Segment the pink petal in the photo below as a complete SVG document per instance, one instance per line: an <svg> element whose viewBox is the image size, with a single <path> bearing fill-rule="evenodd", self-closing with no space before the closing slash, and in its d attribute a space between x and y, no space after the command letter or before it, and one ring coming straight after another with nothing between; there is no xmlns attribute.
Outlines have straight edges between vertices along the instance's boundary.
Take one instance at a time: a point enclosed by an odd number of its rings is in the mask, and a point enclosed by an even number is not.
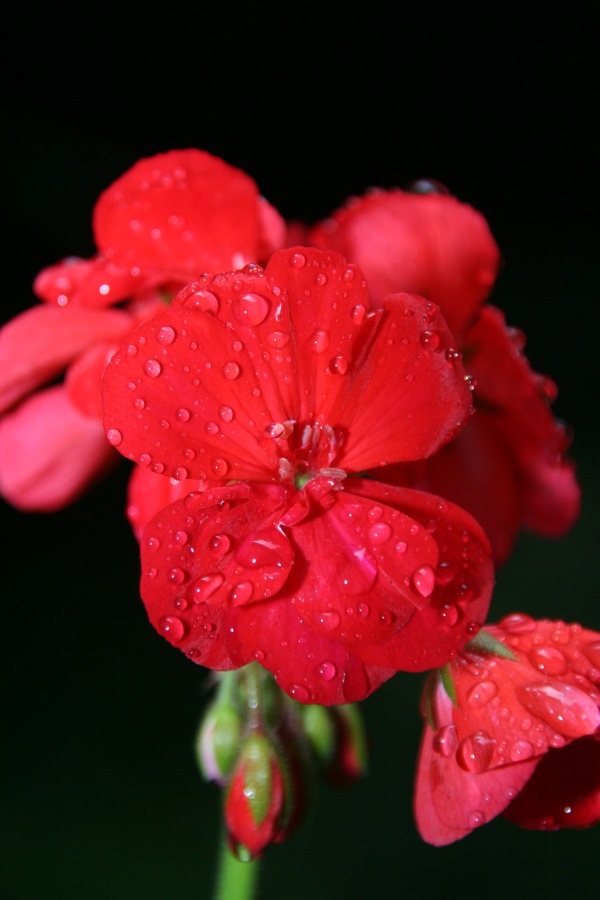
<svg viewBox="0 0 600 900"><path fill-rule="evenodd" d="M109 468L115 464L118 457L107 443L100 422L82 415L71 403L64 388L57 386L34 395L0 420L0 491L9 502L22 510L51 512L66 506L80 495Z"/></svg>
<svg viewBox="0 0 600 900"><path fill-rule="evenodd" d="M195 480L186 480L181 482L158 475L140 466L134 466L128 484L127 516L137 540L141 541L143 530L151 519L163 508L195 491L205 490L211 486L208 482L202 482ZM213 482L212 487L216 486Z"/></svg>
<svg viewBox="0 0 600 900"><path fill-rule="evenodd" d="M159 273L142 273L139 267L129 265L124 267L116 265L101 254L88 259L68 258L44 269L38 274L34 282L34 290L37 296L46 302L60 307L71 306L80 306L103 307L115 304L140 291L165 281Z"/></svg>
<svg viewBox="0 0 600 900"><path fill-rule="evenodd" d="M66 309L50 308L40 305L23 312L0 330L0 409L4 410L35 388L49 381L62 372L73 358L88 347L100 341L121 341L131 326L131 319L127 314L116 311L101 311L71 308Z"/></svg>

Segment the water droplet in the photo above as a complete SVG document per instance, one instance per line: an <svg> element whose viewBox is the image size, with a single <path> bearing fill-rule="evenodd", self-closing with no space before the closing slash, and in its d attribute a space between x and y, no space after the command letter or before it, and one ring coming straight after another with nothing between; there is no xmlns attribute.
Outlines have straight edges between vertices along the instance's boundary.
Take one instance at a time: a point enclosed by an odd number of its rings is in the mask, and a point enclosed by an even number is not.
<svg viewBox="0 0 600 900"><path fill-rule="evenodd" d="M536 621L526 614L516 613L505 617L499 622L499 626L509 633L516 635L530 634L536 630Z"/></svg>
<svg viewBox="0 0 600 900"><path fill-rule="evenodd" d="M110 444L114 446L118 446L123 440L122 434L119 430L111 428L106 432L106 436Z"/></svg>
<svg viewBox="0 0 600 900"><path fill-rule="evenodd" d="M201 311L216 314L220 305L218 299L212 292L206 291L198 291L193 294L187 299L186 303Z"/></svg>
<svg viewBox="0 0 600 900"><path fill-rule="evenodd" d="M292 698L301 703L307 703L309 699L309 693L307 689L303 686L298 684L291 684L288 690L289 694Z"/></svg>
<svg viewBox="0 0 600 900"><path fill-rule="evenodd" d="M417 569L412 573L411 580L413 588L423 597L429 597L433 592L435 585L435 573L431 566L427 565Z"/></svg>
<svg viewBox="0 0 600 900"><path fill-rule="evenodd" d="M234 586L228 597L229 602L234 606L238 606L247 603L251 598L253 594L253 585L249 580L244 582L241 582Z"/></svg>
<svg viewBox="0 0 600 900"><path fill-rule="evenodd" d="M596 641L585 644L582 649L584 653L595 668L600 670L600 641Z"/></svg>
<svg viewBox="0 0 600 900"><path fill-rule="evenodd" d="M340 614L335 610L322 612L319 618L320 623L326 631L332 631L339 627L341 620Z"/></svg>
<svg viewBox="0 0 600 900"><path fill-rule="evenodd" d="M464 771L472 773L482 773L488 769L492 760L493 752L497 742L484 732L480 731L470 735L459 743L456 753L456 759L458 764Z"/></svg>
<svg viewBox="0 0 600 900"><path fill-rule="evenodd" d="M363 321L365 317L366 313L366 307L362 304L358 304L353 307L351 312L351 316L353 320L356 325L360 325Z"/></svg>
<svg viewBox="0 0 600 900"><path fill-rule="evenodd" d="M300 253L295 253L291 258L291 266L294 268L299 269L303 268L306 264L306 258L304 254Z"/></svg>
<svg viewBox="0 0 600 900"><path fill-rule="evenodd" d="M459 614L457 607L451 604L445 604L439 607L438 613L440 618L444 624L453 627L458 622Z"/></svg>
<svg viewBox="0 0 600 900"><path fill-rule="evenodd" d="M493 681L482 681L471 688L467 696L467 702L472 708L477 709L483 708L486 704L498 694L498 685Z"/></svg>
<svg viewBox="0 0 600 900"><path fill-rule="evenodd" d="M232 408L228 406L221 406L219 410L219 416L222 421L229 423L233 420L234 416L234 412Z"/></svg>
<svg viewBox="0 0 600 900"><path fill-rule="evenodd" d="M175 339L176 335L175 331L172 327L168 326L162 326L157 332L156 336L157 342L164 346L172 344Z"/></svg>
<svg viewBox="0 0 600 900"><path fill-rule="evenodd" d="M178 545L183 546L188 543L190 536L186 531L180 530L175 533L174 537L175 541Z"/></svg>
<svg viewBox="0 0 600 900"><path fill-rule="evenodd" d="M330 341L330 336L327 331L317 330L312 335L310 339L310 343L313 349L317 353L321 353L328 349Z"/></svg>
<svg viewBox="0 0 600 900"><path fill-rule="evenodd" d="M362 602L358 604L357 609L358 615L363 618L367 618L370 614L370 608L368 604Z"/></svg>
<svg viewBox="0 0 600 900"><path fill-rule="evenodd" d="M181 585L184 581L186 577L185 572L180 568L176 567L169 570L168 575L168 579L170 583L177 585Z"/></svg>
<svg viewBox="0 0 600 900"><path fill-rule="evenodd" d="M133 403L134 408L138 410L142 410L145 408L146 404L145 400L142 398L136 398Z"/></svg>
<svg viewBox="0 0 600 900"><path fill-rule="evenodd" d="M173 478L178 482L184 481L188 478L190 474L188 469L180 466L175 468L173 472Z"/></svg>
<svg viewBox="0 0 600 900"><path fill-rule="evenodd" d="M438 349L440 345L440 337L437 332L428 330L427 330L420 333L420 342L423 347L434 351Z"/></svg>
<svg viewBox="0 0 600 900"><path fill-rule="evenodd" d="M328 661L323 661L319 668L319 674L323 680L328 682L332 680L336 676L337 672L337 668L332 662Z"/></svg>
<svg viewBox="0 0 600 900"><path fill-rule="evenodd" d="M216 477L221 478L225 477L227 473L229 468L227 463L224 459L220 458L215 458L211 464L211 469L213 473Z"/></svg>
<svg viewBox="0 0 600 900"><path fill-rule="evenodd" d="M126 352L129 357L133 357L137 355L138 349L135 345L131 344L129 344L128 346L127 344Z"/></svg>
<svg viewBox="0 0 600 900"><path fill-rule="evenodd" d="M188 422L191 417L191 411L185 408L178 408L176 412L176 416L177 420L183 423Z"/></svg>
<svg viewBox="0 0 600 900"><path fill-rule="evenodd" d="M517 762L528 759L534 755L534 747L529 741L519 740L512 743L509 748L509 757L512 762Z"/></svg>
<svg viewBox="0 0 600 900"><path fill-rule="evenodd" d="M554 682L549 681L516 687L517 696L526 709L566 737L579 737L594 731L600 722L600 711L590 696L578 688L558 681Z"/></svg>
<svg viewBox="0 0 600 900"><path fill-rule="evenodd" d="M274 331L266 334L266 342L272 347L278 349L282 348L289 342L290 336L288 333L280 331Z"/></svg>
<svg viewBox="0 0 600 900"><path fill-rule="evenodd" d="M568 665L564 655L561 651L551 646L549 647L535 647L529 652L528 657L532 665L548 675L562 675L567 671Z"/></svg>
<svg viewBox="0 0 600 900"><path fill-rule="evenodd" d="M159 629L161 633L171 641L176 643L182 640L185 633L185 627L183 621L176 616L168 616L161 619L159 623Z"/></svg>
<svg viewBox="0 0 600 900"><path fill-rule="evenodd" d="M229 551L231 544L230 538L225 533L218 533L213 536L208 543L208 547L210 551L219 557L224 556Z"/></svg>
<svg viewBox="0 0 600 900"><path fill-rule="evenodd" d="M159 376L162 371L162 367L159 361L155 359L148 359L144 364L144 370L148 377L154 378Z"/></svg>
<svg viewBox="0 0 600 900"><path fill-rule="evenodd" d="M367 535L372 544L376 546L382 545L388 541L392 535L392 530L391 526L384 522L376 522L369 527L367 531Z"/></svg>
<svg viewBox="0 0 600 900"><path fill-rule="evenodd" d="M404 541L399 541L395 546L395 551L400 554L404 554L407 550L408 544Z"/></svg>
<svg viewBox="0 0 600 900"><path fill-rule="evenodd" d="M456 748L458 743L458 738L456 729L454 725L446 725L439 729L434 736L432 744L434 751L440 755L446 758L450 757Z"/></svg>
<svg viewBox="0 0 600 900"><path fill-rule="evenodd" d="M474 810L469 813L468 820L468 827L473 829L485 824L486 820L484 812L480 810Z"/></svg>
<svg viewBox="0 0 600 900"><path fill-rule="evenodd" d="M219 433L219 425L215 422L206 422L205 425L205 431L210 434L214 434Z"/></svg>
<svg viewBox="0 0 600 900"><path fill-rule="evenodd" d="M233 304L234 314L238 321L242 324L252 327L259 325L265 320L269 312L270 304L266 298L256 293L249 293L234 298Z"/></svg>
<svg viewBox="0 0 600 900"><path fill-rule="evenodd" d="M218 573L213 575L204 577L195 583L192 593L193 595L193 602L197 604L207 601L210 596L214 594L223 583L225 578L219 573Z"/></svg>
<svg viewBox="0 0 600 900"><path fill-rule="evenodd" d="M348 372L349 363L347 359L343 356L337 356L330 361L330 370L335 374L344 375Z"/></svg>
<svg viewBox="0 0 600 900"><path fill-rule="evenodd" d="M229 380L235 380L239 376L240 372L240 368L238 364L231 361L224 364L222 371L225 378Z"/></svg>

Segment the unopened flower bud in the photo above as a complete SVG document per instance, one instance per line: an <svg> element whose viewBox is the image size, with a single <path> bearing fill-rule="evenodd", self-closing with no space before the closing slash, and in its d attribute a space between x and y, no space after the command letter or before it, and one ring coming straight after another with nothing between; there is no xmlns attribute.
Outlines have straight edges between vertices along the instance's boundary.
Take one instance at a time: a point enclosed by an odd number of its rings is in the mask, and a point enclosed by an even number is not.
<svg viewBox="0 0 600 900"><path fill-rule="evenodd" d="M313 750L329 781L336 787L347 787L366 773L368 756L366 735L363 720L358 705L354 704L333 707L307 706L303 711L303 726Z"/></svg>
<svg viewBox="0 0 600 900"><path fill-rule="evenodd" d="M288 833L293 809L293 798L287 771L278 751L271 740L261 729L250 730L243 743L231 780L225 802L225 819L233 849L244 848L254 857L258 857L268 845L282 841Z"/></svg>
<svg viewBox="0 0 600 900"><path fill-rule="evenodd" d="M238 711L230 705L217 702L210 707L201 724L196 737L195 746L196 759L200 769L206 779L214 781L222 786L226 784L235 765L240 749L240 744L243 726L242 717Z"/></svg>

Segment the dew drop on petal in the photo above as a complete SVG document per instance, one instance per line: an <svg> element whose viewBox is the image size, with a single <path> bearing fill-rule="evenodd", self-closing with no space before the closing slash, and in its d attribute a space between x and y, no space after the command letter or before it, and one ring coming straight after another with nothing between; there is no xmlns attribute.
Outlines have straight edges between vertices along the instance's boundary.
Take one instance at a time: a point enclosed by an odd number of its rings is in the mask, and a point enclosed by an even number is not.
<svg viewBox="0 0 600 900"><path fill-rule="evenodd" d="M224 459L220 458L216 458L212 460L211 469L214 475L219 478L222 478L226 476L229 468L227 463Z"/></svg>
<svg viewBox="0 0 600 900"><path fill-rule="evenodd" d="M280 331L274 331L266 334L266 342L272 347L278 349L282 348L289 342L290 336L288 333Z"/></svg>
<svg viewBox="0 0 600 900"><path fill-rule="evenodd" d="M429 597L433 592L435 585L435 573L431 566L427 565L417 569L412 573L411 580L412 585L416 592L423 597Z"/></svg>
<svg viewBox="0 0 600 900"><path fill-rule="evenodd" d="M270 308L270 302L264 297L255 293L248 293L241 296L235 297L233 303L234 314L240 323L252 327L259 325L266 319Z"/></svg>
<svg viewBox="0 0 600 900"><path fill-rule="evenodd" d="M582 649L585 655L596 669L600 670L600 641L596 641L585 644Z"/></svg>
<svg viewBox="0 0 600 900"><path fill-rule="evenodd" d="M224 582L224 576L219 573L202 578L194 584L193 591L193 602L197 604L207 601L209 597L213 595Z"/></svg>
<svg viewBox="0 0 600 900"><path fill-rule="evenodd" d="M534 747L529 741L521 740L517 740L511 744L508 751L509 757L512 762L517 762L528 759L534 755Z"/></svg>
<svg viewBox="0 0 600 900"><path fill-rule="evenodd" d="M330 370L335 374L344 375L348 372L349 363L346 357L342 356L337 356L330 361Z"/></svg>
<svg viewBox="0 0 600 900"><path fill-rule="evenodd" d="M180 546L184 546L188 543L190 536L186 531L180 530L175 533L174 538L176 543Z"/></svg>
<svg viewBox="0 0 600 900"><path fill-rule="evenodd" d="M317 353L321 353L328 349L330 341L330 336L328 332L323 330L317 330L312 335L310 339L310 344L313 350Z"/></svg>
<svg viewBox="0 0 600 900"><path fill-rule="evenodd" d="M175 339L176 335L175 331L172 327L168 326L162 326L157 332L156 336L157 342L164 346L172 344Z"/></svg>
<svg viewBox="0 0 600 900"><path fill-rule="evenodd" d="M332 631L339 627L341 620L340 614L335 610L329 610L331 611L326 611L320 614L319 621L325 630Z"/></svg>
<svg viewBox="0 0 600 900"><path fill-rule="evenodd" d="M185 572L180 568L176 567L169 570L168 574L168 578L169 582L176 585L180 585L184 582L185 578Z"/></svg>
<svg viewBox="0 0 600 900"><path fill-rule="evenodd" d="M294 268L299 269L303 268L306 264L306 258L304 254L300 253L295 253L291 258L291 266Z"/></svg>
<svg viewBox="0 0 600 900"><path fill-rule="evenodd" d="M185 627L183 621L176 616L168 616L162 618L159 623L159 629L162 635L174 642L179 642L183 638L185 631Z"/></svg>
<svg viewBox="0 0 600 900"><path fill-rule="evenodd" d="M232 408L228 406L221 406L219 410L219 416L222 421L229 423L233 420L234 416L234 412Z"/></svg>
<svg viewBox="0 0 600 900"><path fill-rule="evenodd" d="M184 423L188 422L191 417L191 411L183 407L176 410L176 419L180 422Z"/></svg>
<svg viewBox="0 0 600 900"><path fill-rule="evenodd" d="M470 707L474 709L479 709L483 707L498 694L498 685L493 681L482 681L471 688L467 696L467 702Z"/></svg>
<svg viewBox="0 0 600 900"><path fill-rule="evenodd" d="M239 376L240 372L240 368L238 364L234 362L230 361L225 363L222 369L222 372L225 378L229 380L235 380Z"/></svg>
<svg viewBox="0 0 600 900"><path fill-rule="evenodd" d="M173 472L173 478L178 482L184 481L188 478L190 474L188 469L184 467L180 466L175 468Z"/></svg>
<svg viewBox="0 0 600 900"><path fill-rule="evenodd" d="M337 672L336 666L332 662L328 661L323 661L319 668L319 674L322 679L328 682L332 680L336 676Z"/></svg>
<svg viewBox="0 0 600 900"><path fill-rule="evenodd" d="M155 378L159 376L162 371L162 367L159 361L155 359L150 359L145 362L143 367L145 372L148 377Z"/></svg>
<svg viewBox="0 0 600 900"><path fill-rule="evenodd" d="M438 349L440 345L440 338L437 332L428 330L427 330L420 333L420 342L423 347L434 351Z"/></svg>
<svg viewBox="0 0 600 900"><path fill-rule="evenodd" d="M518 635L529 634L535 631L537 626L535 620L526 614L516 613L505 617L498 623L501 628L511 634Z"/></svg>
<svg viewBox="0 0 600 900"><path fill-rule="evenodd" d="M367 536L373 545L378 546L388 542L392 535L392 530L391 526L384 522L377 522L369 527L367 531Z"/></svg>
<svg viewBox="0 0 600 900"><path fill-rule="evenodd" d="M567 661L563 653L556 648L541 646L533 648L528 655L529 660L533 666L548 675L563 675L567 670L568 666Z"/></svg>
<svg viewBox="0 0 600 900"><path fill-rule="evenodd" d="M307 689L302 685L296 684L289 685L288 692L292 698L301 703L307 703L309 699L309 693Z"/></svg>
<svg viewBox="0 0 600 900"><path fill-rule="evenodd" d="M407 550L408 544L404 541L399 541L395 546L395 551L399 554L404 554Z"/></svg>
<svg viewBox="0 0 600 900"><path fill-rule="evenodd" d="M366 314L366 307L362 304L357 304L352 308L351 315L353 320L355 324L360 325L364 319Z"/></svg>
<svg viewBox="0 0 600 900"><path fill-rule="evenodd" d="M600 711L590 696L574 686L557 681L546 681L517 687L516 693L523 706L531 713L541 719L561 734L570 737L579 737L592 732L600 723Z"/></svg>
<svg viewBox="0 0 600 900"><path fill-rule="evenodd" d="M106 436L110 444L114 446L118 446L123 440L122 434L119 430L111 428L106 432Z"/></svg>
<svg viewBox="0 0 600 900"><path fill-rule="evenodd" d="M471 773L481 773L485 771L489 768L492 759L494 748L497 743L484 732L476 732L461 741L456 751L456 759L459 766L465 771Z"/></svg>
<svg viewBox="0 0 600 900"><path fill-rule="evenodd" d="M458 738L456 729L454 725L447 725L440 728L433 737L433 748L436 753L446 758L450 756L456 748L458 743Z"/></svg>
<svg viewBox="0 0 600 900"><path fill-rule="evenodd" d="M476 828L486 823L486 818L484 812L480 810L472 810L469 814L467 823L469 828Z"/></svg>
<svg viewBox="0 0 600 900"><path fill-rule="evenodd" d="M233 606L241 605L247 603L251 598L253 594L253 586L251 582L245 581L235 585L229 595L228 599Z"/></svg>
<svg viewBox="0 0 600 900"><path fill-rule="evenodd" d="M212 313L217 313L219 306L219 302L217 297L212 292L206 291L199 291L190 296L186 302L186 303L201 311Z"/></svg>
<svg viewBox="0 0 600 900"><path fill-rule="evenodd" d="M126 352L129 357L133 357L137 355L138 349L134 344L129 344L128 346L127 344Z"/></svg>
<svg viewBox="0 0 600 900"><path fill-rule="evenodd" d="M218 533L213 536L208 543L208 547L210 551L220 557L224 556L229 551L231 544L230 538L225 533Z"/></svg>
<svg viewBox="0 0 600 900"><path fill-rule="evenodd" d="M438 615L444 624L453 627L458 622L459 614L457 607L451 604L445 604L438 608Z"/></svg>

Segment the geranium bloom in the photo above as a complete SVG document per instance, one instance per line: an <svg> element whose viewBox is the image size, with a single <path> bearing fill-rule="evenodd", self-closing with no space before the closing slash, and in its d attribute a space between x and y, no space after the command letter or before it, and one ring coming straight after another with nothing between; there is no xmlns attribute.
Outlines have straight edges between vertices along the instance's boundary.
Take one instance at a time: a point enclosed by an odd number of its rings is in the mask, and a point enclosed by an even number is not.
<svg viewBox="0 0 600 900"><path fill-rule="evenodd" d="M242 172L199 150L177 150L139 161L101 195L94 210L93 224L98 253L90 260L69 258L39 273L33 288L43 303L17 317L0 331L0 488L4 496L19 508L49 511L70 503L118 457L105 439L100 419L100 377L110 354L140 320L154 314L175 291L205 271L234 267L265 258L284 241L284 222L261 196L254 182ZM64 384L37 391L66 372ZM120 311L107 308L121 303Z"/></svg>
<svg viewBox="0 0 600 900"><path fill-rule="evenodd" d="M470 413L471 394L447 327L436 305L406 293L387 298L378 311L369 312L367 287L359 270L337 254L297 248L275 253L264 270L252 265L238 272L206 276L185 288L165 311L138 327L105 370L103 398L108 439L126 456L154 472L190 485L192 493L156 513L143 535L141 592L152 624L195 662L223 671L257 660L274 674L283 690L302 702L340 703L363 698L397 670L423 670L446 661L484 621L493 581L488 541L477 523L462 510L434 496L359 477L374 466L424 457L451 439ZM427 345L431 328L440 338L434 349Z"/></svg>
<svg viewBox="0 0 600 900"><path fill-rule="evenodd" d="M415 792L415 813L420 836L433 845L444 845L457 840L501 813L517 824L530 829L552 830L564 827L589 827L600 820L600 634L575 624L543 620L538 622L523 614L513 614L486 628L441 673L434 673L427 682L424 697L426 724L420 752Z"/></svg>
<svg viewBox="0 0 600 900"><path fill-rule="evenodd" d="M569 445L563 428L554 418L549 407L556 395L555 384L532 371L523 352L523 334L507 327L501 311L484 303L494 283L500 259L498 248L484 218L473 208L438 190L422 193L397 190L371 192L359 199L355 199L309 232L309 242L315 246L334 249L362 268L368 281L371 297L380 301L389 291L412 290L440 305L475 386L474 401L477 412L455 441L426 462L389 468L383 477L445 496L472 512L484 527L492 544L496 564L503 563L511 552L518 531L523 527L547 537L559 537L571 527L579 512L580 493L572 463L564 457Z"/></svg>

